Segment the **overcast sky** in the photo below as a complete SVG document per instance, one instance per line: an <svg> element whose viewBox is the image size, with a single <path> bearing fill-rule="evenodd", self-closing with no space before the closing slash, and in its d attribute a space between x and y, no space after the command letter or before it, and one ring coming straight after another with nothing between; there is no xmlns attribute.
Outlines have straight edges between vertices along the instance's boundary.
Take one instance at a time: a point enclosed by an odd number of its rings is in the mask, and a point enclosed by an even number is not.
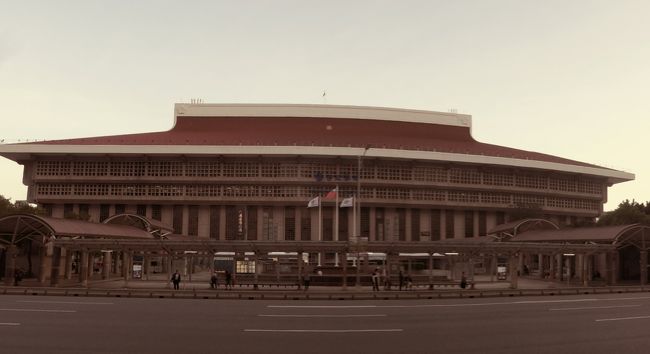
<svg viewBox="0 0 650 354"><path fill-rule="evenodd" d="M482 142L555 155L637 174L635 180L610 187L607 211L625 199L650 200L650 166L647 162L650 104L650 1L485 1L357 1L353 0L241 1L58 1L0 0L0 138L8 142L29 139L56 139L168 130L173 124L173 103L198 98L210 103L323 103L323 90L328 104L379 106L440 111L454 110L473 116L473 136ZM0 194L15 200L26 199L26 187L22 185L22 166L0 157Z"/></svg>

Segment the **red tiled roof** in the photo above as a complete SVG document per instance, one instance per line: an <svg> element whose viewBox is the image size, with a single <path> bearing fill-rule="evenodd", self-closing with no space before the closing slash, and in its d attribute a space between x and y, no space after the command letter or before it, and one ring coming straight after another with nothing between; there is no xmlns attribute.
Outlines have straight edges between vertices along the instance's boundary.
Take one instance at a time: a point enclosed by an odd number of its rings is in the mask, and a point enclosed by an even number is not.
<svg viewBox="0 0 650 354"><path fill-rule="evenodd" d="M600 168L599 166L539 153L477 142L471 135L469 127L465 127L436 124L379 120L355 119L276 117L191 117L183 116L178 118L176 124L170 131L47 141L34 144L71 145L187 145L226 146L230 145L267 146L315 146L338 147L364 147L370 145L374 148L417 150L521 159Z"/></svg>

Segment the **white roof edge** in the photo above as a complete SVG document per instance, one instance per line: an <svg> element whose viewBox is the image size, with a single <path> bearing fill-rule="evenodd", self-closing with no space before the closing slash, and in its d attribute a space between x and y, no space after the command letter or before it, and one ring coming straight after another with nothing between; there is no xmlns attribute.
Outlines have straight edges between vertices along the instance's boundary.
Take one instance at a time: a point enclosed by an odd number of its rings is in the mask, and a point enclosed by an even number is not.
<svg viewBox="0 0 650 354"><path fill-rule="evenodd" d="M203 117L289 117L312 118L345 118L381 120L392 121L438 124L471 128L471 115L420 110L379 107L334 105L300 104L197 104L175 103L174 112L175 119L182 116Z"/></svg>
<svg viewBox="0 0 650 354"><path fill-rule="evenodd" d="M367 149L354 147L283 146L238 146L170 145L68 145L36 144L8 144L0 146L0 155L25 154L86 154L167 155L179 154L192 155L267 155L284 156L291 155L314 156L344 156L355 157L359 156L413 160L453 162L550 170L605 177L612 183L616 183L634 180L636 175L626 172L603 168L503 157L440 152L371 148Z"/></svg>

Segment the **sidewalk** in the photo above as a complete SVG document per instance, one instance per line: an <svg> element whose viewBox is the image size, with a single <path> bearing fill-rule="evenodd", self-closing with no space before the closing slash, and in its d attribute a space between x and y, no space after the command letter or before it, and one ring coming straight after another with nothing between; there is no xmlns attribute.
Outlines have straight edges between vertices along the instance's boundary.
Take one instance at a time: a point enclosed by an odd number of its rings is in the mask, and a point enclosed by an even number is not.
<svg viewBox="0 0 650 354"><path fill-rule="evenodd" d="M167 274L151 274L148 280L138 279L130 279L127 283L121 278L102 279L97 277L89 278L88 287L98 289L173 289ZM561 283L532 277L518 277L518 289L553 289L571 287L575 288L576 284ZM184 276L180 285L182 290L211 290L209 282L210 273L205 271L192 274L192 281L189 281L189 276ZM510 289L510 281L491 281L491 277L481 275L474 278L475 283L474 290L489 290ZM297 287L280 284L277 286L260 286L259 290L270 291L297 292ZM319 292L341 292L342 286L310 286L308 291ZM59 280L58 288L81 288L81 284L74 278L70 280L63 279ZM19 287L43 287L36 279L30 278L22 281ZM353 291L372 292L371 286L359 286L349 285L347 289ZM252 284L234 285L233 290L240 291L255 290ZM459 286L449 285L434 288L434 291L459 290ZM224 281L220 279L218 291L226 291ZM407 291L431 291L425 287L419 287ZM390 291L399 291L394 285ZM45 287L50 287L48 282Z"/></svg>

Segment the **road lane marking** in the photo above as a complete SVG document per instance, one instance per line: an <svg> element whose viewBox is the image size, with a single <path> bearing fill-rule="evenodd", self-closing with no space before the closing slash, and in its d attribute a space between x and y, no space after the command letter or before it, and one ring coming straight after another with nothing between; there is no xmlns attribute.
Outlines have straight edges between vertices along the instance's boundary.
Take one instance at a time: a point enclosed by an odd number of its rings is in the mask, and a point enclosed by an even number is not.
<svg viewBox="0 0 650 354"><path fill-rule="evenodd" d="M4 308L0 308L0 311L5 311L26 312L43 312L64 313L74 313L78 311L74 310L59 310L39 309L18 309Z"/></svg>
<svg viewBox="0 0 650 354"><path fill-rule="evenodd" d="M32 303L53 304L78 304L97 305L112 305L115 303L105 302L82 302L62 301L35 301L24 300L20 301L16 301L16 302L23 303Z"/></svg>
<svg viewBox="0 0 650 354"><path fill-rule="evenodd" d="M13 326L18 326L21 324L19 323L0 323L0 325Z"/></svg>
<svg viewBox="0 0 650 354"><path fill-rule="evenodd" d="M402 332L404 329L311 329L313 330L305 329L244 329L243 332L274 332L297 333L351 333L374 332Z"/></svg>
<svg viewBox="0 0 650 354"><path fill-rule="evenodd" d="M641 319L646 319L650 318L650 316L636 316L634 317L628 317L614 318L602 319L598 319L594 320L597 322L614 321L628 320Z"/></svg>
<svg viewBox="0 0 650 354"><path fill-rule="evenodd" d="M563 308L551 308L548 310L553 311L558 311L579 310L600 309L620 308L633 307L639 307L642 305L621 305L617 306L601 306L583 307Z"/></svg>
<svg viewBox="0 0 650 354"><path fill-rule="evenodd" d="M262 317L295 317L302 318L300 317L311 318L320 318L318 317L327 318L335 318L356 317L385 317L388 315L384 314L370 314L362 315L364 314L358 315L288 315L282 314L278 315L264 314L260 314L257 316Z"/></svg>
<svg viewBox="0 0 650 354"><path fill-rule="evenodd" d="M267 308L301 308L324 309L334 309L339 308L343 309L350 308L413 308L462 307L489 306L503 305L524 304L562 303L585 302L597 301L597 299L569 299L567 300L550 300L528 301L495 302L475 303L436 304L399 305L348 305L350 306L335 305L268 305Z"/></svg>
<svg viewBox="0 0 650 354"><path fill-rule="evenodd" d="M329 308L327 309L336 308L375 308L380 306L374 305L319 305L269 305L266 307L271 308Z"/></svg>

